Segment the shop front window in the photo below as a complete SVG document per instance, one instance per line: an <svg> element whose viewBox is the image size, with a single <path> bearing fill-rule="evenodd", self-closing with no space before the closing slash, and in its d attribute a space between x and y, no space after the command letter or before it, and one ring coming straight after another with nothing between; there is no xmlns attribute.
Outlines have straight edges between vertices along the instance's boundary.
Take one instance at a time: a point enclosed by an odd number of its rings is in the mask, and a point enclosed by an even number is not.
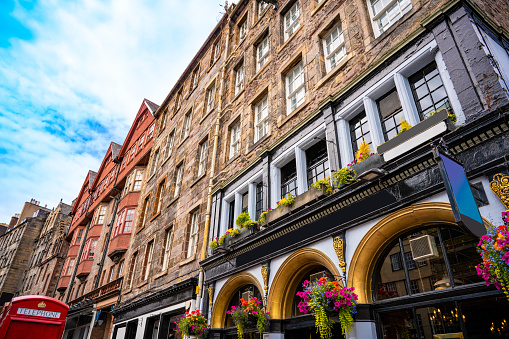
<svg viewBox="0 0 509 339"><path fill-rule="evenodd" d="M401 236L388 245L378 260L373 277L373 297L377 323L378 338L417 338L421 339L450 338L497 338L509 336L509 326L505 325L509 317L507 310L509 302L504 298L502 293L492 288L485 287L475 269L480 260L475 248L479 240L457 227L437 226L412 231ZM482 288L484 295L480 294Z"/></svg>

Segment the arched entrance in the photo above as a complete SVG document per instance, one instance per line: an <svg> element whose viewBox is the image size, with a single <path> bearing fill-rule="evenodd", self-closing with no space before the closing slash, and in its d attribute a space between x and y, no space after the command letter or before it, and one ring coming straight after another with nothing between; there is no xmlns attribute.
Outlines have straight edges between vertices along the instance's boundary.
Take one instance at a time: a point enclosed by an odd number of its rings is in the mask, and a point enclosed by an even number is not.
<svg viewBox="0 0 509 339"><path fill-rule="evenodd" d="M268 308L274 319L285 319L291 317L292 313L292 303L299 284L306 274L308 274L313 268L322 267L327 270L337 279L339 280L340 274L338 269L329 257L322 252L315 249L305 248L295 252L286 259L274 276L268 296Z"/></svg>
<svg viewBox="0 0 509 339"><path fill-rule="evenodd" d="M348 280L351 285L358 288L360 302L367 302L371 304L374 311L378 337L387 338L493 338L509 335L509 330L505 327L509 314L509 304L501 292L486 286L482 280L476 273L475 266L481 260L475 248L480 239L464 231L455 224L449 204L439 203L424 203L410 206L388 216L375 225L361 241L354 254L350 267Z"/></svg>
<svg viewBox="0 0 509 339"><path fill-rule="evenodd" d="M263 290L257 278L253 275L249 273L241 272L229 278L222 287L217 296L213 306L211 321L211 328L224 328L226 321L226 312L228 309L233 298L235 298L241 289L247 286L252 286L259 294ZM252 294L256 294L255 290Z"/></svg>

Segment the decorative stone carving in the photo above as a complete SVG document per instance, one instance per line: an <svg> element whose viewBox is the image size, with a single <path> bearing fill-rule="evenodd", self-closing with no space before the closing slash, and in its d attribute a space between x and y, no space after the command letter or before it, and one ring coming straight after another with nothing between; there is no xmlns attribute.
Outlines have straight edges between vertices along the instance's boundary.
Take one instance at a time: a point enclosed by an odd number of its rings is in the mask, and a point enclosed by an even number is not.
<svg viewBox="0 0 509 339"><path fill-rule="evenodd" d="M261 272L264 283L264 287L265 295L269 294L268 293L268 280L269 268L265 265L263 265L261 269Z"/></svg>
<svg viewBox="0 0 509 339"><path fill-rule="evenodd" d="M208 286L209 303L210 308L212 308L213 304L213 286L212 284Z"/></svg>
<svg viewBox="0 0 509 339"><path fill-rule="evenodd" d="M509 209L509 176L504 176L501 174L497 174L495 175L494 175L493 179L490 183L490 188L504 205L506 209Z"/></svg>
<svg viewBox="0 0 509 339"><path fill-rule="evenodd" d="M337 256L339 260L339 265L342 270L344 275L346 272L346 263L344 259L343 242L343 238L342 240L339 236L334 238L333 242L333 246Z"/></svg>

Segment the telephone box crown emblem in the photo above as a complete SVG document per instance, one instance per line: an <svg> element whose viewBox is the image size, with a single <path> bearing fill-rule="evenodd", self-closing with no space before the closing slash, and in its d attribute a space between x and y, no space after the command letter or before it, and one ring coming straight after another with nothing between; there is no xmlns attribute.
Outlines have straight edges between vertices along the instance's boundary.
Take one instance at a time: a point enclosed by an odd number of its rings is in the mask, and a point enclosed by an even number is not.
<svg viewBox="0 0 509 339"><path fill-rule="evenodd" d="M38 305L39 308L45 308L46 306L46 304L44 302L40 302Z"/></svg>

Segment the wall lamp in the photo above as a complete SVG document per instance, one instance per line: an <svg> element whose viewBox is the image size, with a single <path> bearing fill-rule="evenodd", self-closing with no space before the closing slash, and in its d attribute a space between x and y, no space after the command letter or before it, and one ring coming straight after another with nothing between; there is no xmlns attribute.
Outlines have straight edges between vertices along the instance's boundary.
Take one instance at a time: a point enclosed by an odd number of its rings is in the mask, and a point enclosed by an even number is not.
<svg viewBox="0 0 509 339"><path fill-rule="evenodd" d="M385 170L377 168L373 168L371 169L366 171L360 174L357 178L366 181L374 181L387 174L388 172Z"/></svg>

